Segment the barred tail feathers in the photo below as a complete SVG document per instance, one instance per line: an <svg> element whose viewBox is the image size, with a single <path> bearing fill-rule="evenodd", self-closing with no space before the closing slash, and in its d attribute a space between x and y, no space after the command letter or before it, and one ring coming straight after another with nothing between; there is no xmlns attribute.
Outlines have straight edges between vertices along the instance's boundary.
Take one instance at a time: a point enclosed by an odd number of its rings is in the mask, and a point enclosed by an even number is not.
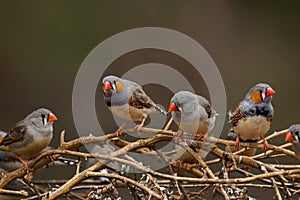
<svg viewBox="0 0 300 200"><path fill-rule="evenodd" d="M165 115L167 115L168 114L164 108L157 104L154 105L155 110Z"/></svg>

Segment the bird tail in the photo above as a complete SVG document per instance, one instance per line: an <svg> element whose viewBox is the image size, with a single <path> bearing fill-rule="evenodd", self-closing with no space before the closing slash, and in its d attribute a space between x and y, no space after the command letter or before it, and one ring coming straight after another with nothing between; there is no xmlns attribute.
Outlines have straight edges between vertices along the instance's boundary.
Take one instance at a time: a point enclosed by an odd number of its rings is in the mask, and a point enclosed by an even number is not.
<svg viewBox="0 0 300 200"><path fill-rule="evenodd" d="M0 130L0 143L2 142L4 138L7 134L6 132ZM0 144L0 145L1 145L2 144Z"/></svg>
<svg viewBox="0 0 300 200"><path fill-rule="evenodd" d="M228 116L229 120L228 123L231 123L231 118L233 115L232 111L230 110L229 109Z"/></svg>
<svg viewBox="0 0 300 200"><path fill-rule="evenodd" d="M164 108L157 104L154 105L155 110L165 115L167 115L168 114Z"/></svg>

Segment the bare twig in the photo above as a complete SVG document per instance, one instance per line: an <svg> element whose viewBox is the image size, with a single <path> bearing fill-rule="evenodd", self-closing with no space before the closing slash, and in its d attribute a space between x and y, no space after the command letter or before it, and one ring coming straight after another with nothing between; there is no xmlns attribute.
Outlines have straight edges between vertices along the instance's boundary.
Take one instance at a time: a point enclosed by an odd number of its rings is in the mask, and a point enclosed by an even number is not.
<svg viewBox="0 0 300 200"><path fill-rule="evenodd" d="M158 199L161 199L161 196L158 194L154 192L147 187L133 180L117 174L112 174L97 172L87 172L85 175L88 177L95 177L93 176L104 177L111 178L120 180L126 183L129 183L138 187L145 191L150 195Z"/></svg>
<svg viewBox="0 0 300 200"><path fill-rule="evenodd" d="M25 196L28 196L28 192L24 191L25 190L16 191L12 190L0 189L0 194L16 195L27 197Z"/></svg>

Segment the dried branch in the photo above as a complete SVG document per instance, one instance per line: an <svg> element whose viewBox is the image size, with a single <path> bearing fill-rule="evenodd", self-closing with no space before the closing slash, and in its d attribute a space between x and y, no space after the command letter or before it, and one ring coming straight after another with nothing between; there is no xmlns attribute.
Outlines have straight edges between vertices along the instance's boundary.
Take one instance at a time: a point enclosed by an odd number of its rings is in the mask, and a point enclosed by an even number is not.
<svg viewBox="0 0 300 200"><path fill-rule="evenodd" d="M16 195L24 196L24 197L28 196L28 192L27 192L23 190L17 191L2 189L0 189L0 194Z"/></svg>
<svg viewBox="0 0 300 200"><path fill-rule="evenodd" d="M147 128L143 128L142 132L149 134L148 138L139 140L132 142L120 139L113 133L98 137L91 135L83 137L67 142L65 140L65 131L62 131L60 138L60 145L58 149L54 150L48 150L29 163L29 171L34 172L52 162L50 158L56 159L62 155L67 155L72 157L88 159L93 158L97 158L98 162L83 170L80 162L74 175L70 180L32 181L36 184L53 186L52 190L39 187L41 194L34 196L36 197L40 196L45 200L55 199L64 196L80 199L90 199L94 196L82 191L89 190L95 190L94 195L104 195L110 193L113 188L129 188L133 195L143 195L148 199L152 198L161 199L180 199L178 198L190 199L198 195L204 195L215 188L224 199L240 199L248 196L244 190L243 187L268 188L274 188L275 199L282 199L281 192L285 193L286 197L290 197L292 192L295 196L300 190L300 165L281 163L274 164L265 158L279 158L283 156L299 159L293 151L287 149L292 145L288 144L279 145L269 144L269 149L265 154L263 153L250 157L239 155L243 150L234 153L230 152L226 152L220 147L236 145L234 141L223 140L212 137L208 137L206 142L212 146L211 153L217 158L205 162L192 147L198 147L204 144L203 142L188 136L184 139L190 144L190 148L179 141L178 144L194 157L195 163L183 163L171 162L169 155L176 153L176 149L168 152L162 152L156 149L159 143L172 141L174 137L177 137L177 133L169 130L172 120L171 118L163 130ZM98 171L107 167L110 162L117 163L128 166L142 173L148 179L146 181L135 179L126 174L106 173ZM105 144L108 140L121 148L106 155L98 153L86 153L73 151L86 144ZM167 172L161 172L155 171L150 167L142 165L140 162L127 155L130 152L142 153L150 156L158 162L164 163L168 170ZM4 175L0 181L0 188L2 188L13 179L24 177L26 174L26 169L22 168ZM224 169L227 161L233 162L228 170L231 172L235 171L239 173L239 178L233 178L223 175L228 172ZM105 177L114 181L105 186L100 184L95 180L86 180L92 177ZM262 148L261 141L257 143L241 143L241 146L247 148ZM242 170L239 166L240 163L250 166L259 170L253 173ZM286 133L286 129L282 131L276 132L265 138L269 140L280 137ZM191 173L194 177L182 176L177 176L174 172L173 167L179 170ZM134 128L124 131L128 134L137 132ZM0 193L4 193L7 191L2 189ZM33 195L26 199L34 199ZM197 191L190 190L190 188L197 189ZM221 169L219 164L224 167Z"/></svg>
<svg viewBox="0 0 300 200"><path fill-rule="evenodd" d="M112 174L97 172L87 172L86 175L88 177L92 177L96 176L100 177L104 177L117 179L123 181L121 182L129 183L145 191L150 195L158 199L161 199L161 196L158 194L154 192L147 187L129 178L124 177L117 174Z"/></svg>

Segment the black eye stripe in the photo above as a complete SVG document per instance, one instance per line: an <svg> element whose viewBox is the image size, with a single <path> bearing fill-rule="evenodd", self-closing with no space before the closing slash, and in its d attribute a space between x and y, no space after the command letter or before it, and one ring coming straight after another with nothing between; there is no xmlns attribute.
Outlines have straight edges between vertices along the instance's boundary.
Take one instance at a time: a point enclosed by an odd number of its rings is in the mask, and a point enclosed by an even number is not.
<svg viewBox="0 0 300 200"><path fill-rule="evenodd" d="M45 125L45 121L44 118L45 120L46 116L45 114L41 114L42 120L43 125ZM47 117L48 118L48 115ZM49 119L47 119L47 120L48 120Z"/></svg>

